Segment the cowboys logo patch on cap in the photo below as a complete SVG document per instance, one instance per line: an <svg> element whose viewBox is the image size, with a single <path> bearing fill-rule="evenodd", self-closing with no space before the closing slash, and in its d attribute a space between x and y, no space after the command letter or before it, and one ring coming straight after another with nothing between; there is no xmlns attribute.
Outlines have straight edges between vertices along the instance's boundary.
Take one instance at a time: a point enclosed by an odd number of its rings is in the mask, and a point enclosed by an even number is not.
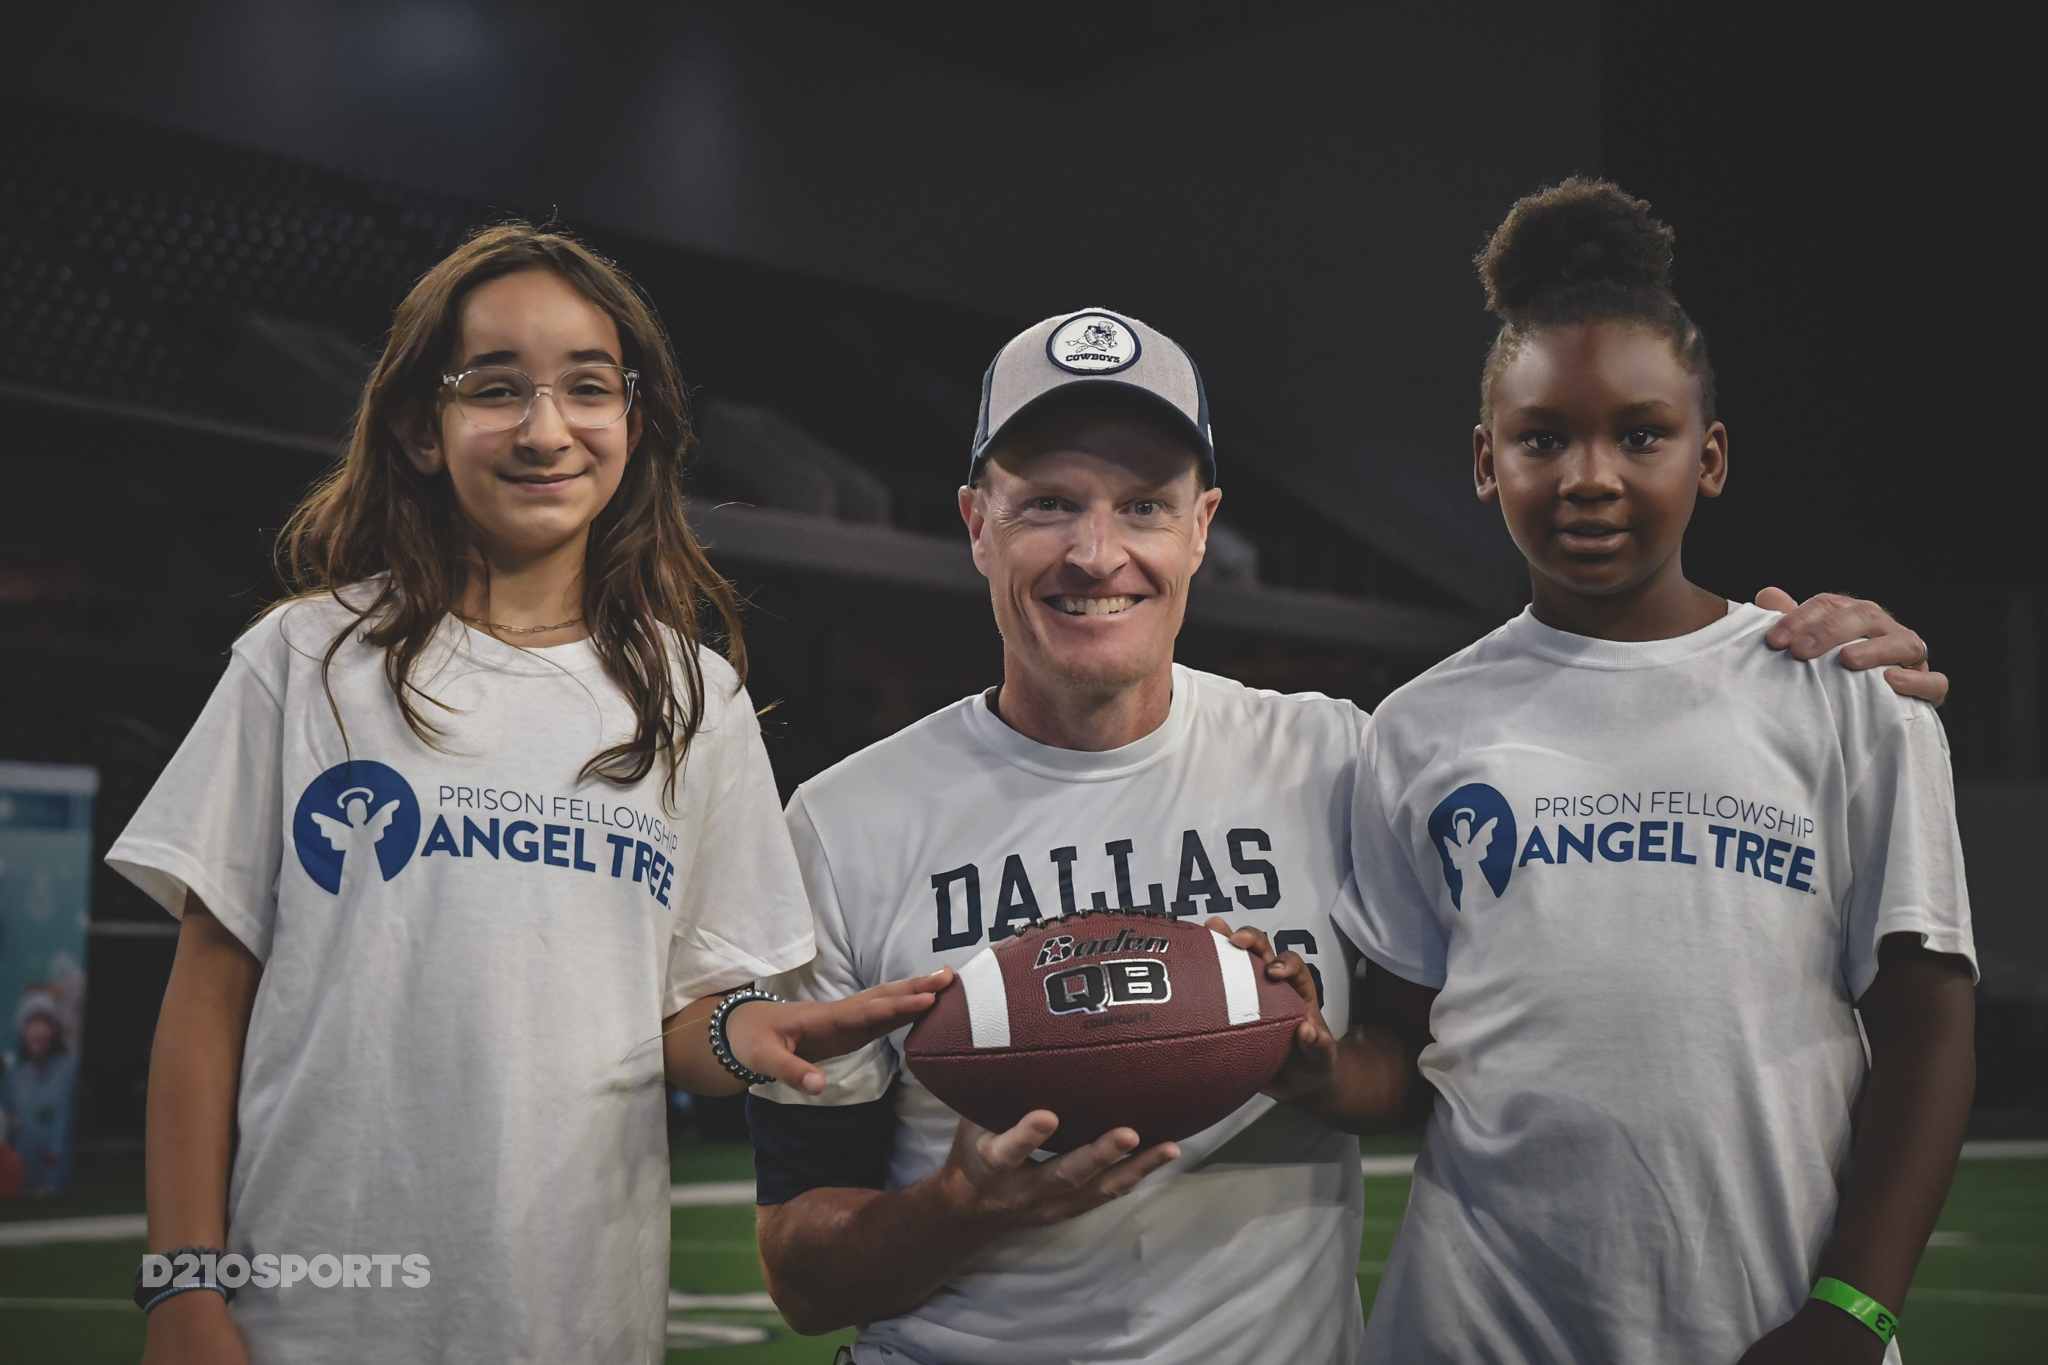
<svg viewBox="0 0 2048 1365"><path fill-rule="evenodd" d="M969 482L978 476L989 449L1013 423L1054 395L1080 388L1125 391L1154 406L1189 438L1208 483L1216 482L1216 466L1205 390L1194 362L1176 342L1137 320L1099 308L1048 317L1011 340L998 354L984 377L979 419L971 457Z"/></svg>
<svg viewBox="0 0 2048 1365"><path fill-rule="evenodd" d="M1047 355L1057 367L1080 374L1102 374L1122 369L1139 359L1141 344L1134 330L1123 320L1098 311L1076 315L1052 330L1047 340Z"/></svg>

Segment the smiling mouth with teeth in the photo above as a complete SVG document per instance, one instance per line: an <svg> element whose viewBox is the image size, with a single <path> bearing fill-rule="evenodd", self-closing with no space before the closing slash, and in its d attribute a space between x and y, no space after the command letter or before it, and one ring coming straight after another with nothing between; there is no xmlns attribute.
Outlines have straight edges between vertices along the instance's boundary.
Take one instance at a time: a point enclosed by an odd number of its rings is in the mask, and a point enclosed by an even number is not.
<svg viewBox="0 0 2048 1365"><path fill-rule="evenodd" d="M1062 595L1044 599L1057 610L1067 615L1109 615L1121 613L1136 605L1142 598L1131 595L1122 595L1103 597L1088 597L1069 595Z"/></svg>

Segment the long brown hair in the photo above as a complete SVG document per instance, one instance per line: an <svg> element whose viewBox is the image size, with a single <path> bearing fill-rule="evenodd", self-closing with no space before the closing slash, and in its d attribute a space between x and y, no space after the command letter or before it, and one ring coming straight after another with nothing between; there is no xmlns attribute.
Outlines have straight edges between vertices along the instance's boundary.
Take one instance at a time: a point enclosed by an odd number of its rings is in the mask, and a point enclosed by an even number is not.
<svg viewBox="0 0 2048 1365"><path fill-rule="evenodd" d="M620 334L623 366L640 372L634 411L640 429L619 488L591 526L582 584L584 619L606 674L628 699L637 720L633 737L591 757L581 773L622 785L639 782L660 759L669 765L663 800L672 802L683 759L705 716L700 611L708 607L723 623L724 653L744 682L746 661L735 595L707 561L685 517L684 457L693 438L682 379L668 338L654 311L616 266L562 233L514 221L482 229L421 278L398 307L387 343L358 407L347 454L303 499L278 538L279 573L296 596L330 594L357 618L328 645L322 679L351 632L385 652L385 673L407 724L424 742L435 744L440 730L421 711L421 703L442 706L413 682L413 669L448 615L460 607L472 574L481 563L447 474L423 475L405 454L396 431L439 420L443 371L459 340L462 307L470 291L488 281L525 270L551 270L614 320Z"/></svg>

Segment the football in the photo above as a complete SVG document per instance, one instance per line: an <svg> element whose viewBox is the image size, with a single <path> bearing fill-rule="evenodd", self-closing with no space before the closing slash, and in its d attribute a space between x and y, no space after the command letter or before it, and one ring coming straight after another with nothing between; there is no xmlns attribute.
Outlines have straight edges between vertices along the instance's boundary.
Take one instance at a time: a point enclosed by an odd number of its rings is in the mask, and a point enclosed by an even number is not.
<svg viewBox="0 0 2048 1365"><path fill-rule="evenodd" d="M1062 1152L1087 1144L1116 1126L1132 1127L1145 1145L1187 1137L1227 1117L1270 1081L1284 1063L1306 1006L1292 986L1267 980L1258 960L1196 921L1132 911L1084 911L1032 925L971 957L909 1033L904 1056L913 1075L947 1106L990 1131L1004 1131L1033 1109L1050 1109L1061 1123L1045 1147Z"/></svg>

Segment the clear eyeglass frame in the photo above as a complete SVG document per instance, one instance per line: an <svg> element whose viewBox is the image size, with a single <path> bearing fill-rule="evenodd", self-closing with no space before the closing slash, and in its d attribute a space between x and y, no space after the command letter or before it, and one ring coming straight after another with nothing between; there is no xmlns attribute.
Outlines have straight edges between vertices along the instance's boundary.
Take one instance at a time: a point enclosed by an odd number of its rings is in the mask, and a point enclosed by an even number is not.
<svg viewBox="0 0 2048 1365"><path fill-rule="evenodd" d="M479 366L442 376L444 391L450 395L463 420L477 430L495 432L512 430L524 424L542 393L554 400L558 410L567 424L586 429L601 429L618 423L631 411L641 373L612 364L594 363L569 366L549 384L540 383L524 372L509 366ZM622 404L617 413L596 421L579 420L573 404L559 396L569 376L597 370L620 377ZM523 381L528 391L514 418L510 407L490 411L488 421L480 421L463 394L463 384L479 375L500 374Z"/></svg>

